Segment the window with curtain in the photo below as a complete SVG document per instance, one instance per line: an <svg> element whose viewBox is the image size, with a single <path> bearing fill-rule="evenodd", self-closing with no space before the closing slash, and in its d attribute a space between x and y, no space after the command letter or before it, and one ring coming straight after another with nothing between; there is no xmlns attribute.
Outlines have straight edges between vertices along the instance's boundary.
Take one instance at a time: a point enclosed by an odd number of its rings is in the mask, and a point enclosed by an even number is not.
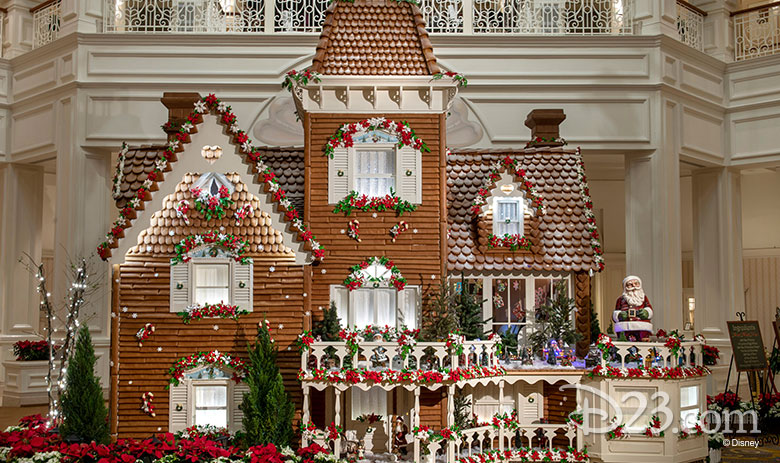
<svg viewBox="0 0 780 463"><path fill-rule="evenodd" d="M396 169L395 162L396 153L395 148L377 148L373 147L370 149L356 149L354 154L355 158L354 171L354 190L361 194L364 194L370 197L383 197L391 193L391 189L395 190L395 173Z"/></svg>
<svg viewBox="0 0 780 463"><path fill-rule="evenodd" d="M230 263L197 263L193 265L194 271L194 304L205 304L230 303Z"/></svg>
<svg viewBox="0 0 780 463"><path fill-rule="evenodd" d="M351 407L351 416L352 420L356 420L360 415L375 414L383 416L387 416L387 391L377 387L373 387L366 391L355 387L350 389L352 406Z"/></svg>
<svg viewBox="0 0 780 463"><path fill-rule="evenodd" d="M201 426L209 425L219 427L227 427L228 421L228 415L227 384L194 384L194 424Z"/></svg>
<svg viewBox="0 0 780 463"><path fill-rule="evenodd" d="M402 290L398 291L392 288L364 288L348 291L346 287L334 284L331 288L331 298L336 306L341 325L345 327L356 328L364 328L369 325L388 326L399 328L403 326L415 330L418 326L419 288L408 285Z"/></svg>
<svg viewBox="0 0 780 463"><path fill-rule="evenodd" d="M503 198L495 200L493 215L494 221L493 233L498 236L502 236L506 234L515 235L523 235L523 207L522 198Z"/></svg>

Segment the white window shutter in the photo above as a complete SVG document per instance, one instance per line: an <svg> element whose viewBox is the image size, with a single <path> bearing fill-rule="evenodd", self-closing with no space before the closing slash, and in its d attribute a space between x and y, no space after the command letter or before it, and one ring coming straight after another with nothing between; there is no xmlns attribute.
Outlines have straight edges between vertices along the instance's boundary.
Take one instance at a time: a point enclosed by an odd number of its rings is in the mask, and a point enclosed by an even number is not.
<svg viewBox="0 0 780 463"><path fill-rule="evenodd" d="M170 312L183 312L190 304L190 287L191 263L180 263L171 266L170 281Z"/></svg>
<svg viewBox="0 0 780 463"><path fill-rule="evenodd" d="M403 325L410 329L416 329L418 326L420 300L419 293L419 288L415 286L406 286L404 289L398 292L398 313L397 315L399 328L402 324Z"/></svg>
<svg viewBox="0 0 780 463"><path fill-rule="evenodd" d="M401 199L408 201L413 204L421 204L422 185L421 152L407 146L397 149L398 156L397 161L397 180L396 184L398 189L397 193Z"/></svg>
<svg viewBox="0 0 780 463"><path fill-rule="evenodd" d="M328 167L328 195L330 204L334 204L338 202L349 194L349 180L350 176L349 167L349 152L348 148L335 148L333 152L333 158L329 160Z"/></svg>
<svg viewBox="0 0 780 463"><path fill-rule="evenodd" d="M178 386L171 386L169 394L169 432L173 433L187 429L187 416L189 408L188 399L188 385L186 380L182 380Z"/></svg>
<svg viewBox="0 0 780 463"><path fill-rule="evenodd" d="M339 285L332 285L330 288L330 300L334 303L337 308L337 313L342 327L351 326L351 321L348 316L349 312L349 292L346 287Z"/></svg>
<svg viewBox="0 0 780 463"><path fill-rule="evenodd" d="M232 264L233 273L232 290L232 304L244 310L253 311L253 264L249 263L244 265L236 262Z"/></svg>
<svg viewBox="0 0 780 463"><path fill-rule="evenodd" d="M231 417L230 431L235 432L243 429L243 412L240 407L243 402L244 393L249 391L248 385L243 381L233 385L232 402L230 405L231 411Z"/></svg>

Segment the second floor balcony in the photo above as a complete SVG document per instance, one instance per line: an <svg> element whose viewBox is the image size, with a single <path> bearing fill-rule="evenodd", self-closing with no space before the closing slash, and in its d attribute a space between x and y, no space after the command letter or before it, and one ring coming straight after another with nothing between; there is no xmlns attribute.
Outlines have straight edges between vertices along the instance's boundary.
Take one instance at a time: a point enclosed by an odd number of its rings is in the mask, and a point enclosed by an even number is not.
<svg viewBox="0 0 780 463"><path fill-rule="evenodd" d="M105 0L103 32L132 33L319 33L329 4L329 0ZM610 35L626 35L634 33L630 0L419 0L430 33L455 34Z"/></svg>

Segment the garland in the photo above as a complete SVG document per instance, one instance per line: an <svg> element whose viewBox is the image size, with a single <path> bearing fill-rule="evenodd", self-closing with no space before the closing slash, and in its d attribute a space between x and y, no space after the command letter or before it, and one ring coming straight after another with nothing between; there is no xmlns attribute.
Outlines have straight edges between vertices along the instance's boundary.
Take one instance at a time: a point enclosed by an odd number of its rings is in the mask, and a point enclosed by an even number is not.
<svg viewBox="0 0 780 463"><path fill-rule="evenodd" d="M139 347L142 347L144 341L145 341L155 332L156 328L154 324L150 323L146 323L136 334L135 336L138 340Z"/></svg>
<svg viewBox="0 0 780 463"><path fill-rule="evenodd" d="M196 187L191 187L190 192L195 198L195 209L204 216L206 222L213 218L222 219L226 214L229 207L234 204L229 191L227 187L223 185L219 187L218 195L212 195L209 191Z"/></svg>
<svg viewBox="0 0 780 463"><path fill-rule="evenodd" d="M200 235L191 235L185 238L179 243L175 245L176 256L171 261L171 265L188 262L192 259L188 254L193 250L204 245L210 245L224 249L228 253L229 257L243 265L252 264L252 258L243 255L248 249L248 243L230 234L224 234L213 231L208 233Z"/></svg>
<svg viewBox="0 0 780 463"><path fill-rule="evenodd" d="M488 341L491 341L495 343L495 347L498 354L502 354L504 350L503 339L500 334L493 332L488 335Z"/></svg>
<svg viewBox="0 0 780 463"><path fill-rule="evenodd" d="M263 161L259 148L253 146L246 132L239 128L236 115L232 113L232 108L221 101L214 94L210 94L194 104L194 108L178 132L172 136L161 157L156 160L154 170L150 172L135 196L126 207L120 210L118 219L114 223L105 240L97 248L98 254L103 261L110 257L112 248L141 208L143 203L151 199L150 189L169 167L169 163L175 158L175 154L183 150L183 145L190 142L190 131L197 124L201 123L204 115L214 113L218 116L218 122L224 125L233 138L232 142L239 146L239 151L247 157L255 166L256 171L272 195L273 201L277 202L286 218L298 232L298 238L309 245L314 260L323 260L325 250L300 218L298 212L281 187L273 171Z"/></svg>
<svg viewBox="0 0 780 463"><path fill-rule="evenodd" d="M363 368L335 370L327 369L321 369L299 370L298 379L302 381L322 381L332 384L385 383L403 383L440 384L448 381L457 382L463 380L497 377L505 375L506 371L503 367L482 367L477 366L466 369L460 368L451 370L445 369L440 371L432 370L386 370L376 371Z"/></svg>
<svg viewBox="0 0 780 463"><path fill-rule="evenodd" d="M406 332L402 333L399 337L397 341L399 347L398 348L401 358L405 359L412 350L417 343L417 336L419 333L419 329L414 331Z"/></svg>
<svg viewBox="0 0 780 463"><path fill-rule="evenodd" d="M237 383L241 381L247 372L247 364L242 358L228 356L215 350L208 352L199 352L179 359L170 367L168 372L171 376L168 383L167 390L171 385L178 386L186 371L201 365L208 365L216 367L225 367L233 370L232 379Z"/></svg>
<svg viewBox="0 0 780 463"><path fill-rule="evenodd" d="M661 423L660 419L657 415L653 415L649 424L644 431L644 435L647 437L664 437L665 433L661 428Z"/></svg>
<svg viewBox="0 0 780 463"><path fill-rule="evenodd" d="M443 428L435 432L430 426L415 426L411 432L415 439L418 439L425 442L436 442L450 440L456 436L460 438L462 434L458 425L451 425L453 426Z"/></svg>
<svg viewBox="0 0 780 463"><path fill-rule="evenodd" d="M381 284L385 284L395 287L396 290L403 290L407 281L402 275L396 265L385 256L381 257L371 257L360 263L351 267L349 276L343 281L343 285L350 291L361 288L367 283L371 283L377 286ZM363 271L375 263L385 267L391 273L389 278L369 276Z"/></svg>
<svg viewBox="0 0 780 463"><path fill-rule="evenodd" d="M681 342L680 338L673 334L671 334L665 342L664 347L670 349L671 355L674 357L678 357L679 352L681 347Z"/></svg>
<svg viewBox="0 0 780 463"><path fill-rule="evenodd" d="M303 71L292 70L287 73L282 83L282 88L292 92L294 86L306 86L311 81L317 83L321 82L321 73L307 69Z"/></svg>
<svg viewBox="0 0 780 463"><path fill-rule="evenodd" d="M397 224L392 227L389 232L391 237L391 242L394 243L396 242L398 236L409 229L409 224L402 220Z"/></svg>
<svg viewBox="0 0 780 463"><path fill-rule="evenodd" d="M536 461L555 462L578 463L585 463L589 461L589 456L585 447L581 452L572 447L566 449L538 450L530 448L522 447L512 450L488 450L471 456L458 458L457 463L492 463L506 461L519 461L523 462Z"/></svg>
<svg viewBox="0 0 780 463"><path fill-rule="evenodd" d="M448 71L443 72L439 72L432 75L432 80L439 80L445 77L449 77L459 86L465 87L469 84L467 78L463 75L456 72Z"/></svg>
<svg viewBox="0 0 780 463"><path fill-rule="evenodd" d="M129 150L129 147L126 142L122 142L122 147L118 155L117 164L114 176L112 182L113 183L112 196L116 201L121 195L121 185L124 179L124 169L126 160L126 156Z"/></svg>
<svg viewBox="0 0 780 463"><path fill-rule="evenodd" d="M506 234L502 236L497 236L492 233L488 235L488 248L491 249L501 247L510 249L514 252L520 249L526 250L530 250L531 246L531 243L529 239L519 234Z"/></svg>
<svg viewBox="0 0 780 463"><path fill-rule="evenodd" d="M391 188L391 193L382 197L369 197L366 195L361 195L355 191L351 191L347 196L337 203L333 211L334 214L343 213L348 217L354 209L366 212L372 210L379 212L390 210L394 210L398 216L415 211L418 207L405 200L400 199Z"/></svg>
<svg viewBox="0 0 780 463"><path fill-rule="evenodd" d="M448 338L446 342L446 347L452 352L459 356L464 354L464 350L465 336L462 335L458 329L453 332L449 333Z"/></svg>
<svg viewBox="0 0 780 463"><path fill-rule="evenodd" d="M571 425L575 427L581 427L584 422L584 417L582 412L578 409L569 414L566 419L566 423Z"/></svg>
<svg viewBox="0 0 780 463"><path fill-rule="evenodd" d="M693 429L681 429L678 434L678 439L683 440L694 437L698 437L704 434L704 431L700 424L696 424Z"/></svg>
<svg viewBox="0 0 780 463"><path fill-rule="evenodd" d="M496 187L495 183L501 178L500 170L506 169L510 173L518 177L520 181L526 189L529 198L534 206L541 214L545 214L546 208L541 198L538 194L532 183L527 179L525 170L520 167L520 159L513 159L507 155L492 167L483 187L479 189L472 205L471 210L474 215L478 215L481 211L482 206L487 203L487 198L492 190Z"/></svg>
<svg viewBox="0 0 780 463"><path fill-rule="evenodd" d="M144 392L141 397L142 402L141 409L142 411L151 417L156 417L155 407L152 402L154 398L154 394L151 392Z"/></svg>
<svg viewBox="0 0 780 463"><path fill-rule="evenodd" d="M333 135L328 139L324 151L325 155L332 159L336 148L347 148L353 146L354 142L353 138L376 130L382 130L398 138L398 148L409 146L416 150L423 152L430 152L429 148L421 139L416 136L415 132L406 121L397 122L386 119L383 117L373 117L375 118L365 119L356 123L345 124Z"/></svg>
<svg viewBox="0 0 780 463"><path fill-rule="evenodd" d="M648 369L642 368L618 368L609 366L603 367L600 364L587 373L589 378L602 377L619 379L624 378L641 378L664 379L681 379L691 377L701 377L710 374L710 370L703 366L689 367L674 367L652 368Z"/></svg>
<svg viewBox="0 0 780 463"><path fill-rule="evenodd" d="M584 162L579 149L577 151L578 156L577 169L581 198L585 206L584 211L586 218L585 228L591 236L591 244L594 254L594 261L597 265L599 271L603 270L605 265L603 255L603 250L600 241L600 237L596 225L595 215L593 212L593 202L590 193L584 166Z"/></svg>
<svg viewBox="0 0 780 463"><path fill-rule="evenodd" d="M566 145L567 143L565 139L561 137L537 137L530 141L526 144L526 148L532 147L538 145L547 145L551 143Z"/></svg>
<svg viewBox="0 0 780 463"><path fill-rule="evenodd" d="M379 415L372 413L368 414L365 414L361 415L356 418L356 421L363 423L367 423L370 425L372 425L378 422L382 421L382 415Z"/></svg>
<svg viewBox="0 0 780 463"><path fill-rule="evenodd" d="M315 342L315 338L312 334L311 330L305 330L303 333L299 334L296 340L296 345L301 353L302 353L311 349L311 345Z"/></svg>
<svg viewBox="0 0 780 463"><path fill-rule="evenodd" d="M188 307L183 311L177 313L182 319L185 324L206 318L217 318L238 320L241 315L245 315L251 313L247 310L240 309L235 305L228 305L221 303L211 305L207 303L203 305L196 304Z"/></svg>
<svg viewBox="0 0 780 463"><path fill-rule="evenodd" d="M327 436L329 440L335 440L344 434L343 428L335 424L335 422L331 422L331 424L327 426Z"/></svg>

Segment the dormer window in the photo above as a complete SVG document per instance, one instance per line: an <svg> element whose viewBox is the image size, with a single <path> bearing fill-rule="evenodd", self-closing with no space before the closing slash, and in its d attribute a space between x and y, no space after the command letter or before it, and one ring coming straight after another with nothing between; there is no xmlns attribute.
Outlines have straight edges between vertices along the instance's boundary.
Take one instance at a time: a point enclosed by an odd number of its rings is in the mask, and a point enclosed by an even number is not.
<svg viewBox="0 0 780 463"><path fill-rule="evenodd" d="M493 211L493 232L496 236L513 235L523 235L523 229L524 201L522 197L509 197L505 198L494 198Z"/></svg>

